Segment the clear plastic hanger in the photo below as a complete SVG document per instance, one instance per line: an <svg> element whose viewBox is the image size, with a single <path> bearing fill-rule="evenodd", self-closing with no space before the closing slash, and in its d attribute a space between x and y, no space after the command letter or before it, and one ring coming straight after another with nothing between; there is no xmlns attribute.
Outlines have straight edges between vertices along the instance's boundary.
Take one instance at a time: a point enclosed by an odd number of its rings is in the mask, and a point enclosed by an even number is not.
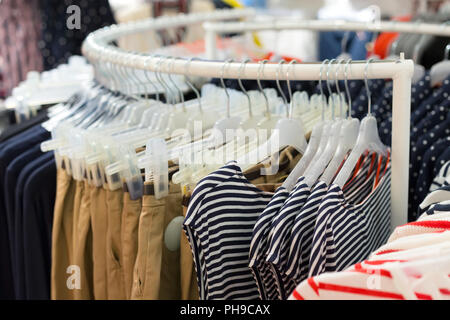
<svg viewBox="0 0 450 320"><path fill-rule="evenodd" d="M334 110L332 116L334 121L333 122L328 140L326 145L321 154L317 154L317 161L313 161L304 174L305 178L304 182L309 186L313 185L324 171L335 153L337 146L339 142L341 129L343 122L342 118L335 118ZM335 110L335 100L336 100L333 96L329 82L329 72L333 63L335 59L329 60L327 71L327 86L330 93L332 109Z"/></svg>
<svg viewBox="0 0 450 320"><path fill-rule="evenodd" d="M368 68L372 59L366 61L365 74L365 79L364 77L368 100L368 113L361 122L358 137L355 145L336 178L333 182L342 188L350 176L361 155L367 150L378 153L380 155L386 157L388 153L388 149L381 141L379 136L376 118L371 113L371 96L368 84L367 74Z"/></svg>
<svg viewBox="0 0 450 320"><path fill-rule="evenodd" d="M331 160L322 176L321 175L320 181L324 181L328 185L330 184L334 176L337 172L340 165L349 151L353 148L356 142L358 136L359 128L359 120L351 117L351 99L348 88L348 77L347 68L352 60L350 59L346 62L344 74L347 97L349 104L349 108L348 115L347 119L345 119L341 129L340 135L339 142L332 160ZM336 68L336 80L337 78L338 68ZM338 88L337 79L336 84Z"/></svg>
<svg viewBox="0 0 450 320"><path fill-rule="evenodd" d="M231 116L230 96L224 82L225 70L227 64L232 63L231 58L223 63L220 80L226 97L226 116L215 123L210 135L206 138L178 148L177 147L174 153L179 155L184 154L184 158L194 159L196 158L195 154L200 152L203 153L202 159L205 160L201 163L191 164L180 170L172 176L172 181L177 184L181 183L182 185L186 184L203 176L208 174L216 168L219 163L213 160L213 158L206 156L208 148L216 148L234 139L236 131L240 127L241 117Z"/></svg>

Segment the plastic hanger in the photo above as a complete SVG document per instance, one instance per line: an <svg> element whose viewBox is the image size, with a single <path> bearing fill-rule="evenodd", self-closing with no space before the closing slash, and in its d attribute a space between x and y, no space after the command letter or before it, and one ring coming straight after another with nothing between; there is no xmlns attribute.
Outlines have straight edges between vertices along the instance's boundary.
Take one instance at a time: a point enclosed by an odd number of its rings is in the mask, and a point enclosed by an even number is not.
<svg viewBox="0 0 450 320"><path fill-rule="evenodd" d="M299 119L294 119L289 111L288 104L285 105L287 114L285 118L278 120L274 131L268 140L261 145L255 150L251 151L236 161L243 169L269 158L273 155L278 155L278 152L285 147L289 146L293 147L303 154L307 146L307 143L305 137L305 131L303 125ZM277 68L277 84L279 75L280 68Z"/></svg>
<svg viewBox="0 0 450 320"><path fill-rule="evenodd" d="M352 171L361 155L367 150L377 153L386 157L388 153L388 149L381 141L378 132L377 122L375 118L371 113L371 96L367 78L367 73L369 65L372 59L369 59L366 64L365 71L365 80L364 78L368 100L368 114L361 122L359 133L356 143L350 154L336 178L334 182L336 184L342 188L350 176Z"/></svg>
<svg viewBox="0 0 450 320"><path fill-rule="evenodd" d="M313 185L324 171L335 153L337 146L339 142L341 129L343 122L343 120L339 118L335 119L334 111L333 114L333 122L330 133L330 136L324 149L322 153L317 155L317 161L313 162L304 173L305 178L304 182L309 186ZM327 85L330 92L331 102L333 111L335 108L335 101L331 93L331 89L329 85L329 73L331 66L336 59L329 60L327 71Z"/></svg>
<svg viewBox="0 0 450 320"><path fill-rule="evenodd" d="M252 104L251 99L248 93L245 89L242 83L241 77L241 73L244 71L246 63L247 63L251 60L250 59L246 59L242 62L241 66L239 70L238 79L238 83L242 91L245 95L247 99L248 105L248 118L241 122L241 126L245 131L245 129L256 128L258 123L260 123L262 119L264 116L263 115L255 114L252 109Z"/></svg>
<svg viewBox="0 0 450 320"><path fill-rule="evenodd" d="M234 139L236 131L240 126L241 117L231 116L230 96L224 82L225 70L227 64L231 63L231 59L225 61L222 67L221 76L220 80L226 97L226 116L223 118L216 121L212 129L210 134L207 138L176 148L175 153L179 155L184 154L186 158L195 159L195 154L202 153L211 148L218 147ZM207 158L208 163L196 163L193 165L186 166L184 169L180 170L172 176L172 182L177 183L186 184L192 181L192 175L201 169L201 173L197 172L196 176L209 173L211 169L217 166L217 162L210 163Z"/></svg>
<svg viewBox="0 0 450 320"><path fill-rule="evenodd" d="M353 148L356 142L358 136L359 126L359 120L351 117L351 99L348 87L347 70L348 65L352 60L350 59L346 62L344 74L345 80L345 85L347 96L349 109L347 119L345 119L340 132L339 143L337 147L334 155L320 179L320 181L324 181L328 185L330 184L334 176L337 172L340 165L345 158L346 154ZM336 80L337 76L338 68L336 68ZM338 84L336 83L336 84L338 88Z"/></svg>
<svg viewBox="0 0 450 320"><path fill-rule="evenodd" d="M419 50L423 47L424 43L425 38L426 39L427 35L421 35L419 40L417 43L414 47L413 52L414 70L412 78L412 82L413 84L418 82L425 74L425 67L419 64L418 57Z"/></svg>
<svg viewBox="0 0 450 320"><path fill-rule="evenodd" d="M450 44L447 44L445 48L444 60L437 63L431 67L430 72L430 78L431 86L435 86L443 82L446 77L450 74L450 63L449 56L450 48Z"/></svg>
<svg viewBox="0 0 450 320"><path fill-rule="evenodd" d="M321 92L320 96L321 108L321 121L316 124L313 128L308 145L302 157L283 183L282 186L289 191L291 190L297 181L304 173L315 157L315 155L321 153L325 146L328 139L328 135L329 121L325 121L325 113L326 99L324 99L322 84L322 73L324 65L330 60L326 59L322 63L320 71L319 84L319 88Z"/></svg>

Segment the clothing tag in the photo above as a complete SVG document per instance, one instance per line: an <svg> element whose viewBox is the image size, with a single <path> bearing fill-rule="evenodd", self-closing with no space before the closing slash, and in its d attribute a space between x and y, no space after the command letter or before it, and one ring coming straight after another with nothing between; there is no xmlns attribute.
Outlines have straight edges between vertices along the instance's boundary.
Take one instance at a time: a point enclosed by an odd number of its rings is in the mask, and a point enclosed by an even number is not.
<svg viewBox="0 0 450 320"><path fill-rule="evenodd" d="M146 153L150 156L151 160L150 168L151 170L151 175L153 176L155 197L156 199L160 199L168 195L169 191L168 168L168 156L166 143L164 139L158 138L152 138L147 143L147 148ZM146 180L147 180L149 173L146 169Z"/></svg>
<svg viewBox="0 0 450 320"><path fill-rule="evenodd" d="M168 225L165 231L164 238L165 245L169 251L175 251L179 249L180 245L180 241L182 229L182 226L184 219L182 216L177 216L179 217L174 218Z"/></svg>

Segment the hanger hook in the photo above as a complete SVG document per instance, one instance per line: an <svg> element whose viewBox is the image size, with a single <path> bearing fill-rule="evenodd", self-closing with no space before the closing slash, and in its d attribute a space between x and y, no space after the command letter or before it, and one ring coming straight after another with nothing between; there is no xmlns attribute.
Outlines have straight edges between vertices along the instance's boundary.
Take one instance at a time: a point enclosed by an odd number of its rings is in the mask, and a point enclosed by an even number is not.
<svg viewBox="0 0 450 320"><path fill-rule="evenodd" d="M253 113L252 115L251 101L248 93L244 87L241 80L241 75L243 71L244 73L245 65L250 61L252 61L248 58L244 60L243 60L240 67L239 66L238 77L238 83L243 93L246 95L248 102L249 116L252 117Z"/></svg>
<svg viewBox="0 0 450 320"><path fill-rule="evenodd" d="M159 55L156 55L159 59L157 63L156 64L156 68L155 75L157 79L165 93L165 99L167 104L170 104L169 99L171 99L169 92L162 78L161 72L162 64L163 60L167 58L167 57Z"/></svg>
<svg viewBox="0 0 450 320"><path fill-rule="evenodd" d="M321 95L322 107L322 113L321 117L323 122L325 115L325 103L327 102L324 96L322 84L322 79L323 69L324 65L330 61L327 59L326 59L321 63L319 82L319 87Z"/></svg>
<svg viewBox="0 0 450 320"><path fill-rule="evenodd" d="M368 115L371 115L371 94L368 83L368 77L367 75L369 64L375 59L371 58L367 60L364 72L364 78L366 90L367 95L368 99Z"/></svg>
<svg viewBox="0 0 450 320"><path fill-rule="evenodd" d="M168 84L164 78L164 74L168 75L166 74L170 73L168 71L164 71L163 68L164 65L167 61L167 66L169 61L169 60L173 58L172 56L161 56L160 65L160 76L161 80L167 89L168 94L169 93L170 98L170 102L173 106L177 101L178 93L173 91L174 89Z"/></svg>
<svg viewBox="0 0 450 320"><path fill-rule="evenodd" d="M286 106L287 118L288 116L287 100L285 95L282 89L281 88L279 78L279 74L281 70L282 66L286 61L283 59L281 59L278 64L278 67L276 71L276 83L279 91L283 99L284 105L286 105Z"/></svg>
<svg viewBox="0 0 450 320"><path fill-rule="evenodd" d="M133 81L137 86L138 90L137 95L136 93L137 98L142 99L140 95L140 90L142 86L142 83L140 82L138 77L137 74L136 68L132 68L134 67L130 68L131 79L133 79ZM138 56L136 56L133 58L134 62L137 58L138 60ZM134 53L137 54L139 53ZM131 80L130 81L131 83Z"/></svg>
<svg viewBox="0 0 450 320"><path fill-rule="evenodd" d="M201 98L200 94L198 90L191 82L188 76L189 72L189 68L191 63L193 59L197 59L198 61L198 58L192 57L188 59L188 60L185 67L185 72L186 70L184 77L185 77L185 81L191 89L195 92L198 102L199 108L199 110L202 114L203 110L202 109Z"/></svg>
<svg viewBox="0 0 450 320"><path fill-rule="evenodd" d="M450 47L450 43L446 45L445 50L444 60L449 60Z"/></svg>
<svg viewBox="0 0 450 320"><path fill-rule="evenodd" d="M292 66L292 70L294 70L293 65L298 63L297 62L294 58L293 60L292 60L288 63L288 67L286 75L287 80L287 84L289 96L290 101L289 106L289 117L292 118L293 112L293 99L291 87L290 83L289 70L289 66Z"/></svg>
<svg viewBox="0 0 450 320"><path fill-rule="evenodd" d="M341 63L345 60L344 59L340 59L337 61L336 68L335 77L335 81L336 89L338 94L338 98L340 111L340 118L343 118L343 100L342 102L343 97L341 96L341 92L338 79L338 74L340 67Z"/></svg>
<svg viewBox="0 0 450 320"><path fill-rule="evenodd" d="M160 102L159 91L157 87L152 80L150 80L148 73L150 72L147 70L145 70L144 73L144 75L146 79L151 85L154 88L157 101ZM152 56L148 56L144 61L144 68L146 69L149 61L150 60L152 59ZM150 94L149 95L150 97Z"/></svg>
<svg viewBox="0 0 450 320"><path fill-rule="evenodd" d="M348 76L347 69L349 65L352 61L352 59L348 59L345 65L344 73L346 94L347 94L348 106L348 118L351 118L352 116L352 104L350 92L348 85Z"/></svg>
<svg viewBox="0 0 450 320"><path fill-rule="evenodd" d="M262 88L260 80L260 77L263 72L264 66L264 64L268 62L268 60L266 59L259 62L260 65L258 69L257 82L259 88L264 97L266 105L266 116L270 118L269 102L266 94Z"/></svg>
<svg viewBox="0 0 450 320"><path fill-rule="evenodd" d="M172 59L170 67L170 71L168 74L169 79L175 88L181 100L182 104L182 108L185 113L186 111L186 110L183 92L181 90L173 79L174 64L175 64L176 59L179 59L176 57L172 57Z"/></svg>
<svg viewBox="0 0 450 320"><path fill-rule="evenodd" d="M227 118L230 118L230 97L227 89L224 82L224 78L225 66L228 64L226 63L230 63L234 60L230 59L227 59L224 63L222 67L220 80L223 88L227 97Z"/></svg>
<svg viewBox="0 0 450 320"><path fill-rule="evenodd" d="M329 99L331 98L332 114L332 118L334 121L335 117L335 106L334 99L330 84L329 72L331 68L331 64L332 65L336 59L331 59L328 63L327 67L327 71L326 74L327 78L326 82L329 95Z"/></svg>

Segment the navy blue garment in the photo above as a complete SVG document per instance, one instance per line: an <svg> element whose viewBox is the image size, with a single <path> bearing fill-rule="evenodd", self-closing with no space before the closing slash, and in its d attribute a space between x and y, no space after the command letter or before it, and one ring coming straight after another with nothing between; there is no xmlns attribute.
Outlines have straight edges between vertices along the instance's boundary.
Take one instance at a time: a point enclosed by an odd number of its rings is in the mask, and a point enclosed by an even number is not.
<svg viewBox="0 0 450 320"><path fill-rule="evenodd" d="M450 110L450 99L445 99L442 103L433 107L431 111L429 111L423 119L418 123L414 126L411 135L411 145L414 146L420 136L424 134L433 129L435 125L440 123L444 121L447 115Z"/></svg>
<svg viewBox="0 0 450 320"><path fill-rule="evenodd" d="M429 71L426 71L424 75L420 80L413 84L412 83L411 94L411 109L414 110L420 105L420 103L430 96L433 91L432 87L431 86L431 79L429 73Z"/></svg>
<svg viewBox="0 0 450 320"><path fill-rule="evenodd" d="M32 172L25 183L23 194L23 232L25 277L26 299L34 300L39 299L50 299L50 283L52 230L54 205L56 193L56 161L52 159Z"/></svg>
<svg viewBox="0 0 450 320"><path fill-rule="evenodd" d="M342 41L347 32L346 52L351 55L352 59L357 60L365 60L367 55L366 43L370 42L372 37L372 33L366 32L359 32L357 33L353 32L332 31L328 32L319 32L319 60L332 59L338 57L342 52Z"/></svg>
<svg viewBox="0 0 450 320"><path fill-rule="evenodd" d="M0 226L0 232L4 235L6 235L8 240L1 246L0 258L2 262L2 268L5 268L5 274L12 274L13 276L6 280L0 287L1 295L3 295L3 290L9 290L10 286L13 282L15 269L14 266L13 255L14 249L12 245L13 243L12 234L8 231L13 229L12 221L9 221L6 209L5 196L3 190L5 190L4 186L6 170L11 161L12 161L18 156L38 143L39 143L50 137L50 133L48 132L39 125L37 125L27 130L0 144L0 182L2 186L2 192L0 192L0 212L2 224ZM9 260L10 271L6 270L6 264ZM12 291L8 291L5 295L9 296ZM8 251L5 246L10 246Z"/></svg>
<svg viewBox="0 0 450 320"><path fill-rule="evenodd" d="M0 182L3 187L3 192L0 192L2 200L2 206L1 208L2 214L6 214L5 192L6 188L5 183L6 171L9 164L17 157L39 143L50 138L50 133L39 125L34 127L13 138L2 143L0 149ZM13 222L9 220L7 215L6 217L8 230L12 230ZM8 233L12 245L13 241L12 236Z"/></svg>
<svg viewBox="0 0 450 320"><path fill-rule="evenodd" d="M380 110L376 105L373 109L379 110L375 114L379 124L379 132L381 141L387 146L391 146L392 117L392 90L386 95L383 100L379 100L377 103L383 106ZM429 73L427 72L419 81L412 85L411 94L411 107L412 113L419 108L423 101L429 98L433 101L430 97L433 92L431 86ZM422 105L423 106L425 113L431 109L431 103L428 108L428 103ZM411 121L411 130L414 134L414 121ZM382 119L380 123L380 119Z"/></svg>
<svg viewBox="0 0 450 320"><path fill-rule="evenodd" d="M419 204L418 197L415 196L415 188L417 180L418 175L414 175L414 172L419 172L419 169L422 162L422 158L426 151L426 150L430 148L433 142L440 138L443 138L450 135L450 111L449 111L445 120L435 125L433 129L422 135L419 138L415 144L411 149L410 163L409 184L410 199L409 200L409 221L416 221L415 209Z"/></svg>
<svg viewBox="0 0 450 320"><path fill-rule="evenodd" d="M82 0L67 0L63 1L59 0L39 0L42 21L41 28L42 39L39 43L43 57L45 71L51 69L62 63L67 62L68 58L73 55L80 55L82 43L89 33L101 28L116 23L110 6L108 0L98 0L94 1ZM80 10L79 14L81 19L79 29L69 29L67 25L69 18L73 13L66 13L67 8L72 5L76 5Z"/></svg>
<svg viewBox="0 0 450 320"><path fill-rule="evenodd" d="M42 110L35 116L29 119L19 123L12 125L8 127L3 131L1 133L0 138L0 142L4 142L17 135L32 127L45 121L48 120L47 111L48 110Z"/></svg>
<svg viewBox="0 0 450 320"><path fill-rule="evenodd" d="M436 162L435 166L433 170L433 175L436 176L440 171L443 165L449 161L450 161L450 148L447 148L439 157ZM447 139L450 139L450 137L447 137Z"/></svg>
<svg viewBox="0 0 450 320"><path fill-rule="evenodd" d="M6 212L9 225L14 226L15 224L15 204L16 186L18 181L17 179L22 169L29 163L43 154L40 149L40 145L37 144L31 148L20 155L13 160L8 166L5 173L5 177L3 187L4 196L6 207ZM12 246L14 246L14 229L13 227L8 231L12 236Z"/></svg>
<svg viewBox="0 0 450 320"><path fill-rule="evenodd" d="M356 118L361 119L368 113L368 103L367 92L365 86L363 86L357 98L352 101L352 117ZM368 83L372 101L376 101L380 96L385 86L385 81L381 79L376 79L374 80L369 80Z"/></svg>
<svg viewBox="0 0 450 320"><path fill-rule="evenodd" d="M441 155L443 151L450 147L450 140L446 138L442 138L436 142L424 153L420 168L415 187L414 197L414 201L421 203L428 193L432 182L435 176L433 173L434 168L439 155ZM414 174L418 174L415 171Z"/></svg>
<svg viewBox="0 0 450 320"><path fill-rule="evenodd" d="M433 91L433 92L427 99L423 100L421 104L411 113L411 124L416 124L436 105L440 104L444 99L448 99L450 91L450 76L443 81L442 86L438 89Z"/></svg>
<svg viewBox="0 0 450 320"><path fill-rule="evenodd" d="M23 203L24 191L27 179L32 175L34 171L38 169L53 159L54 157L53 153L46 153L31 162L23 168L18 178L18 182L16 188L15 211L15 229L14 227L15 241L14 254L16 270L15 271L16 276L14 280L16 295L17 299L26 299L25 264L25 249L23 240L24 228L23 230L24 222L24 210Z"/></svg>
<svg viewBox="0 0 450 320"><path fill-rule="evenodd" d="M372 112L374 116L379 124L388 117L388 112L392 110L392 102L393 84L391 80L389 83L388 81L380 94L380 95L375 101L372 106Z"/></svg>
<svg viewBox="0 0 450 320"><path fill-rule="evenodd" d="M17 278L16 251L15 249L15 220L16 210L15 205L17 194L16 187L19 181L18 178L23 168L43 154L40 149L40 144L37 144L18 156L9 164L5 173L4 188L3 190L6 207L6 216L9 223L8 233L11 237L10 244L13 249L10 253L12 258L13 264L15 268L13 272L14 276L14 282Z"/></svg>

